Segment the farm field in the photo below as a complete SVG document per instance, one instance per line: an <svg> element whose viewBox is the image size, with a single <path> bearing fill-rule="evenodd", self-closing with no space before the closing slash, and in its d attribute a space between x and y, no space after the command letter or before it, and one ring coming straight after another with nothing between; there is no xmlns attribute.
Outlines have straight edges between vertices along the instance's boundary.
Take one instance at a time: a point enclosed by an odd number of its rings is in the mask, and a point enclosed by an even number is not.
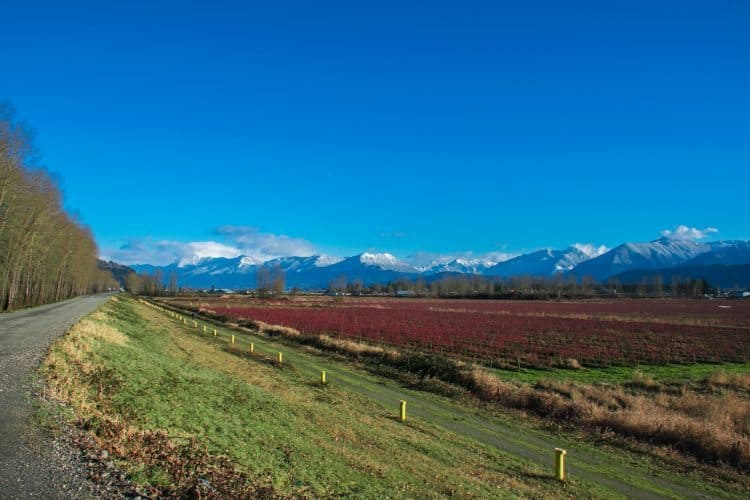
<svg viewBox="0 0 750 500"><path fill-rule="evenodd" d="M320 334L390 346L411 348L459 358L499 368L543 368L573 366L599 367L674 364L707 365L726 362L744 364L750 359L750 301L710 300L623 300L564 302L541 302L372 298L299 297L286 300L262 300L232 296L211 298L184 298L170 299L174 304L212 313L236 320L255 321L288 327L305 334Z"/></svg>

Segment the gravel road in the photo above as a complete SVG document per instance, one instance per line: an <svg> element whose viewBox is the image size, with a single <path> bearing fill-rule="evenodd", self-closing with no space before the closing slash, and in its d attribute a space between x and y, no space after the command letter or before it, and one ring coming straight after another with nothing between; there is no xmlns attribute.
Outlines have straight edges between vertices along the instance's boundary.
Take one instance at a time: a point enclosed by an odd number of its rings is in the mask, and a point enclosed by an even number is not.
<svg viewBox="0 0 750 500"><path fill-rule="evenodd" d="M95 310L105 302L108 294L84 297L7 314L0 314L0 498L86 498L108 496L106 490L88 479L90 471L85 454L72 445L69 436L53 436L34 425L34 409L32 401L39 388L34 376L35 371L44 357L50 344L64 333L81 317Z"/></svg>

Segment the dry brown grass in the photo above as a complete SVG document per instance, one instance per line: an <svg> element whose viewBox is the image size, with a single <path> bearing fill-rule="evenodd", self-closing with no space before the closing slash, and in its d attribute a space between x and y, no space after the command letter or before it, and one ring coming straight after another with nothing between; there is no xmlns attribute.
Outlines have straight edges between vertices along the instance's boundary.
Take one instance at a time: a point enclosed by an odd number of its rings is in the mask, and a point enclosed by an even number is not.
<svg viewBox="0 0 750 500"><path fill-rule="evenodd" d="M658 393L654 395L635 392L634 387L649 390L661 386L648 377L638 378L638 384L628 386L631 390L617 386L580 384L568 381L550 380L541 381L534 386L505 382L476 366L470 373L483 399L497 402L503 406L531 412L545 418L564 421L593 430L609 431L656 445L667 445L704 461L715 463L728 463L741 469L750 470L750 400L735 392L716 395L699 393L688 388L681 394Z"/></svg>
<svg viewBox="0 0 750 500"><path fill-rule="evenodd" d="M311 343L325 349L329 349L359 357L364 355L379 356L387 356L394 359L401 355L398 350L391 348L390 349L368 343L351 340L332 337L326 334L304 334L293 328L277 325L273 325L258 321L253 321L254 328L248 329L251 331L257 331L272 336L280 336L292 340L306 340ZM236 327L243 328L238 325L231 325Z"/></svg>
<svg viewBox="0 0 750 500"><path fill-rule="evenodd" d="M655 381L652 376L645 374L639 370L635 370L632 379L625 384L630 387L652 392L655 392L661 389L661 384Z"/></svg>
<svg viewBox="0 0 750 500"><path fill-rule="evenodd" d="M299 331L293 328L279 325L275 325L269 324L259 321L253 321L257 326L258 330L271 336L298 337L302 334Z"/></svg>
<svg viewBox="0 0 750 500"><path fill-rule="evenodd" d="M333 338L327 335L319 335L318 338L325 346L357 355L383 355L395 359L401 354L395 349L387 349L383 347L365 343L344 339Z"/></svg>
<svg viewBox="0 0 750 500"><path fill-rule="evenodd" d="M564 365L566 368L578 370L582 369L582 367L580 363L577 359L573 358L569 358L565 360Z"/></svg>
<svg viewBox="0 0 750 500"><path fill-rule="evenodd" d="M738 432L732 414L722 411L727 401L721 399L712 401L706 400L702 401L697 412L695 407L687 413L677 397L669 397L661 401L642 396L632 396L627 399L628 406L617 411L605 411L595 407L590 419L591 424L613 430L623 435L633 437L656 444L666 444L693 455L700 459L712 462L726 462L744 469L750 468L750 441L747 434ZM747 412L747 402L743 402L734 412Z"/></svg>
<svg viewBox="0 0 750 500"><path fill-rule="evenodd" d="M750 390L750 374L730 373L720 371L715 372L705 379L705 382L709 385L732 389Z"/></svg>

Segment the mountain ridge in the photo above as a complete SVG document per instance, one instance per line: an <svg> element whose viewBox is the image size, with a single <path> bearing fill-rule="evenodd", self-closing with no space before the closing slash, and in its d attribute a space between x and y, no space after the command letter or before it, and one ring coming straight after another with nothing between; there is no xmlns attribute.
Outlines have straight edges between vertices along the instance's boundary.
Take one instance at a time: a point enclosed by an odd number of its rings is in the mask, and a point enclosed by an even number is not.
<svg viewBox="0 0 750 500"><path fill-rule="evenodd" d="M613 276L629 272L649 272L683 266L696 267L715 265L737 265L750 264L750 241L736 240L708 242L666 237L648 242L627 242L609 250L586 248L576 245L560 250L546 249L530 252L499 262L478 258L456 258L449 261L421 267L387 253L366 252L344 258L322 255L279 257L262 263L248 256L204 258L190 262L183 259L164 266L155 266L147 264L129 266L134 270L151 274L160 269L165 277L176 272L180 285L195 288L255 288L255 272L262 266L280 268L285 274L287 288L325 289L332 282L359 282L366 286L399 280L442 275L477 275L500 279L521 276L551 277L561 274L579 279L587 276L602 282Z"/></svg>

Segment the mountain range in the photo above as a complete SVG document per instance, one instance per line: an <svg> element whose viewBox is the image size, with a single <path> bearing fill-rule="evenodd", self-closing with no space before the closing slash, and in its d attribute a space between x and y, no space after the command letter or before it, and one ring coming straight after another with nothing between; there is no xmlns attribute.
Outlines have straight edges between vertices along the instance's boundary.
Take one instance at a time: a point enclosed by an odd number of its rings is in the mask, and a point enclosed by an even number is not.
<svg viewBox="0 0 750 500"><path fill-rule="evenodd" d="M400 279L434 278L445 275L477 275L502 278L517 276L551 277L560 274L580 278L587 276L601 282L615 276L622 282L636 282L659 271L671 270L684 278L705 279L710 282L713 271L717 271L723 283L718 286L750 286L744 273L738 273L738 283L724 284L733 281L732 266L750 265L750 241L743 240L707 242L676 238L664 237L654 241L642 243L625 243L607 251L574 246L562 250L546 249L524 254L499 263L484 259L457 259L425 266L416 266L387 253L364 253L343 259L324 255L297 257L284 257L262 262L246 256L231 258L208 258L176 262L166 266L140 265L129 266L138 272L151 274L160 269L166 280L174 272L181 286L196 288L254 288L255 274L260 265L284 270L286 286L306 289L325 288L332 281L360 282L365 285L382 284Z"/></svg>
<svg viewBox="0 0 750 500"><path fill-rule="evenodd" d="M125 287L125 282L126 276L135 270L131 268L111 261L107 261L99 259L97 262L98 269L105 271L109 271L114 279L118 282L120 286Z"/></svg>

